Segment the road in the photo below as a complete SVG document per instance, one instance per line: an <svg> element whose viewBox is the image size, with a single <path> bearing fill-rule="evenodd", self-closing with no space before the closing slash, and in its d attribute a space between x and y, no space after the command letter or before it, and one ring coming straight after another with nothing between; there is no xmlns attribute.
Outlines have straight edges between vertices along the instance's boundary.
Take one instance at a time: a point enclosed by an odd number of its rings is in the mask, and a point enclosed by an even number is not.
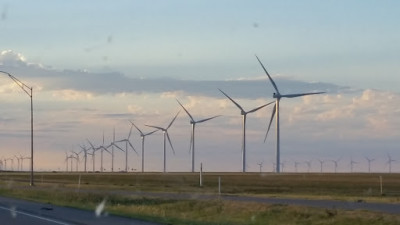
<svg viewBox="0 0 400 225"><path fill-rule="evenodd" d="M67 207L62 207L22 200L5 197L0 197L0 224L15 225L93 225L148 225L156 225L158 224L128 218L102 214L97 217L94 210L92 211L81 210Z"/></svg>

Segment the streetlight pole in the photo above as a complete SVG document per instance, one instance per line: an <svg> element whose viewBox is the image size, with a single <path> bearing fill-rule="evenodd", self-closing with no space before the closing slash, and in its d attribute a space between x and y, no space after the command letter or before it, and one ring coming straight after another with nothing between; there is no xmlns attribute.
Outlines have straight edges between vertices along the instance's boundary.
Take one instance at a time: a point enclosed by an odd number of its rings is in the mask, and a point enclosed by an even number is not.
<svg viewBox="0 0 400 225"><path fill-rule="evenodd" d="M30 186L34 186L33 169L33 87L30 87L25 84L9 73L4 71L0 71L0 73L2 73L6 74L19 86L20 86L23 91L30 97L31 109L31 158L30 178Z"/></svg>

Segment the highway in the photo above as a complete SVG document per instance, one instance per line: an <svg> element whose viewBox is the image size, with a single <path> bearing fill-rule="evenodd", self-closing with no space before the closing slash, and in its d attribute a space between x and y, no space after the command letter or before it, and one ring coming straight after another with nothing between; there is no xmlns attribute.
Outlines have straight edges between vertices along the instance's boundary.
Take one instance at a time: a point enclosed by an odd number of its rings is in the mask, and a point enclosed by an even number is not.
<svg viewBox="0 0 400 225"><path fill-rule="evenodd" d="M5 197L0 197L0 224L13 225L111 225L157 225L157 223L153 223L132 219L110 215L104 215L104 213L96 216L95 210L91 211L82 210L66 207L52 206L54 205L33 202Z"/></svg>

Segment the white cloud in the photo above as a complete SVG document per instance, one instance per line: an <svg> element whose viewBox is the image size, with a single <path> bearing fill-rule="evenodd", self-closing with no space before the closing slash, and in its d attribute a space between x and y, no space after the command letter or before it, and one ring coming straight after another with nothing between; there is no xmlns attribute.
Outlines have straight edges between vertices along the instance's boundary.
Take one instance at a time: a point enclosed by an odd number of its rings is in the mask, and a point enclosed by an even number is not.
<svg viewBox="0 0 400 225"><path fill-rule="evenodd" d="M63 100L68 101L76 101L89 100L93 98L93 94L89 92L67 89L65 90L61 90L53 91L53 96L54 98Z"/></svg>

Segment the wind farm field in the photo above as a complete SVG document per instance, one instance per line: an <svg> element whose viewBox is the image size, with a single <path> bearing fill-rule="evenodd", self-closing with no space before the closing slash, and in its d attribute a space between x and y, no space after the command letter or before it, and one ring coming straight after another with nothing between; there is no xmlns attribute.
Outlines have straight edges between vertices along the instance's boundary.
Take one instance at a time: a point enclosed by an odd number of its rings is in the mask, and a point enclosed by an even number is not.
<svg viewBox="0 0 400 225"><path fill-rule="evenodd" d="M35 173L35 187L29 187L29 173L3 172L0 175L0 195L32 200L87 209L94 209L102 200L107 199L106 210L111 213L169 224L266 224L266 222L273 224L399 224L400 216L379 212L371 212L363 210L349 210L325 208L317 208L284 204L274 204L254 202L224 200L219 196L255 196L264 197L337 200L352 202L383 202L397 205L400 201L400 174L346 173L284 173L280 174L268 173L203 173L202 180L202 187L199 186L199 173ZM161 192L165 195L156 195ZM181 195L187 197L175 197Z"/></svg>

